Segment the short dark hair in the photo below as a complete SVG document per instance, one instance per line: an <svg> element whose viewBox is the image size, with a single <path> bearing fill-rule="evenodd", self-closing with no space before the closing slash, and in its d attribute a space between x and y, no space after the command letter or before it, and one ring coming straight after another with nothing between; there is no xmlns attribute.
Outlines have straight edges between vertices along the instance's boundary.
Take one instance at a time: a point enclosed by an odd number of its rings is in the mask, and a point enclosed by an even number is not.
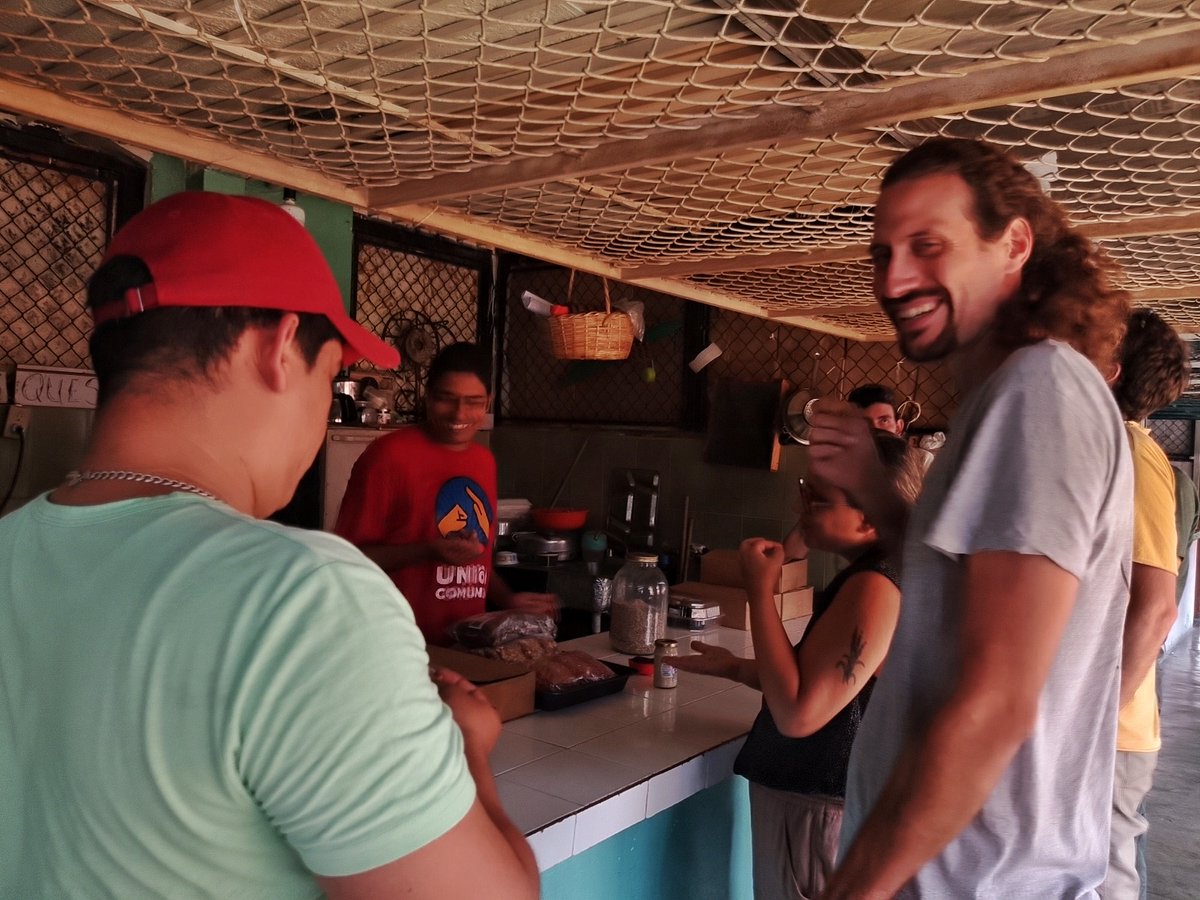
<svg viewBox="0 0 1200 900"><path fill-rule="evenodd" d="M1127 420L1138 421L1177 400L1187 385L1190 375L1189 357L1184 342L1163 318L1150 309L1137 309L1131 314L1119 359L1121 369L1112 391L1122 414Z"/></svg>
<svg viewBox="0 0 1200 900"><path fill-rule="evenodd" d="M866 384L858 387L851 391L847 397L848 401L864 410L873 404L883 403L892 407L894 412L896 406L894 392L890 389L880 384Z"/></svg>
<svg viewBox="0 0 1200 900"><path fill-rule="evenodd" d="M459 342L447 346L438 353L430 365L426 380L426 391L432 391L441 378L450 373L464 373L476 375L490 394L492 389L491 366L490 354L480 345L466 342Z"/></svg>
<svg viewBox="0 0 1200 900"><path fill-rule="evenodd" d="M88 343L98 386L98 406L125 389L136 376L145 375L173 378L207 378L218 363L227 358L241 335L251 327L271 327L283 317L283 310L231 306L225 307L167 307L152 309L128 317L107 321L96 327ZM150 271L142 260L131 256L116 256L104 263L87 282L87 301L89 309L122 298L128 290L154 283ZM297 339L306 363L312 368L323 346L331 340L341 342L340 334L324 315L300 312Z"/></svg>

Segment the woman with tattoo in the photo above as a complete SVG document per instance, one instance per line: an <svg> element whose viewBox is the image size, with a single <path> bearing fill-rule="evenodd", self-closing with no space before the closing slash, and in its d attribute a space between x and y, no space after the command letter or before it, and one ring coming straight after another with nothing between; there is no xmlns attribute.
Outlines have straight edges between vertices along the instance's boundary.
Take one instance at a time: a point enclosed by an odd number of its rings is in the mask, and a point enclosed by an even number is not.
<svg viewBox="0 0 1200 900"><path fill-rule="evenodd" d="M898 576L885 559L876 529L840 490L814 480L800 481L799 523L783 544L756 538L742 542L741 557L749 600L755 659L742 659L724 649L693 640L695 655L678 658L679 669L729 678L763 691L763 708L734 766L750 783L755 900L807 900L820 896L833 869L840 831L850 747L893 635L899 612ZM795 548L806 555L806 546L838 554L849 563L816 598L812 618L800 642L792 648L774 605L774 592L786 554ZM899 491L912 503L919 491L923 470L902 439L878 430L875 435L878 452Z"/></svg>

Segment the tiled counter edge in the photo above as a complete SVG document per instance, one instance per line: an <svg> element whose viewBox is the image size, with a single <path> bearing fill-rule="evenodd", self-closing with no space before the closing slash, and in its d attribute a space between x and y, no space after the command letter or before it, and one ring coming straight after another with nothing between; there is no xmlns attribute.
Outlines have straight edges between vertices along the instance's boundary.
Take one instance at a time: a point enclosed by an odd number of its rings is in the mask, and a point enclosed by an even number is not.
<svg viewBox="0 0 1200 900"><path fill-rule="evenodd" d="M718 677L681 672L677 689L656 690L648 676L631 676L622 692L550 714L539 713L507 723L491 759L501 800L516 824L529 838L541 871L550 868L647 819L731 777L733 765L762 703L759 691ZM703 633L703 641L744 657L753 656L752 641L748 632L719 627ZM607 633L568 641L564 646L582 650L602 659L626 661L611 650ZM808 618L784 622L790 638L798 641ZM668 629L668 635L685 641L698 635Z"/></svg>
<svg viewBox="0 0 1200 900"><path fill-rule="evenodd" d="M745 740L743 736L712 749L621 791L599 802L570 814L527 835L541 871L548 869L618 833L679 803L691 796L732 776L734 761Z"/></svg>

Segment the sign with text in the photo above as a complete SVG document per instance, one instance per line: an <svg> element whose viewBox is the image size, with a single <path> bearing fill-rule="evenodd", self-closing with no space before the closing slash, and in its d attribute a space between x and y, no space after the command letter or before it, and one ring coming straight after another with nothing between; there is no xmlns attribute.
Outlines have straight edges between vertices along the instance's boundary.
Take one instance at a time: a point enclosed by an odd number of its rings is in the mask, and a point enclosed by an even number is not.
<svg viewBox="0 0 1200 900"><path fill-rule="evenodd" d="M97 399L97 383L95 374L91 370L30 366L18 366L15 378L14 402L21 405L51 407L95 408Z"/></svg>

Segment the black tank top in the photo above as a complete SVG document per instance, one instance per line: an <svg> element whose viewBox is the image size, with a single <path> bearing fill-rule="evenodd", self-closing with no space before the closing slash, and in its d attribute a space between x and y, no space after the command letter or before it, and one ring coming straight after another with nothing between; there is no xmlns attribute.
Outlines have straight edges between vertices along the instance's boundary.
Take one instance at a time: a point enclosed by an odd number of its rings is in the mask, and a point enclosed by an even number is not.
<svg viewBox="0 0 1200 900"><path fill-rule="evenodd" d="M873 675L860 692L820 730L804 738L789 738L780 733L765 702L734 765L734 771L751 781L774 789L809 794L844 797L850 750L875 682ZM815 624L830 607L839 590L852 575L867 571L881 573L899 587L899 577L878 548L872 548L836 576L816 598L812 618L796 648L800 648L811 633Z"/></svg>

